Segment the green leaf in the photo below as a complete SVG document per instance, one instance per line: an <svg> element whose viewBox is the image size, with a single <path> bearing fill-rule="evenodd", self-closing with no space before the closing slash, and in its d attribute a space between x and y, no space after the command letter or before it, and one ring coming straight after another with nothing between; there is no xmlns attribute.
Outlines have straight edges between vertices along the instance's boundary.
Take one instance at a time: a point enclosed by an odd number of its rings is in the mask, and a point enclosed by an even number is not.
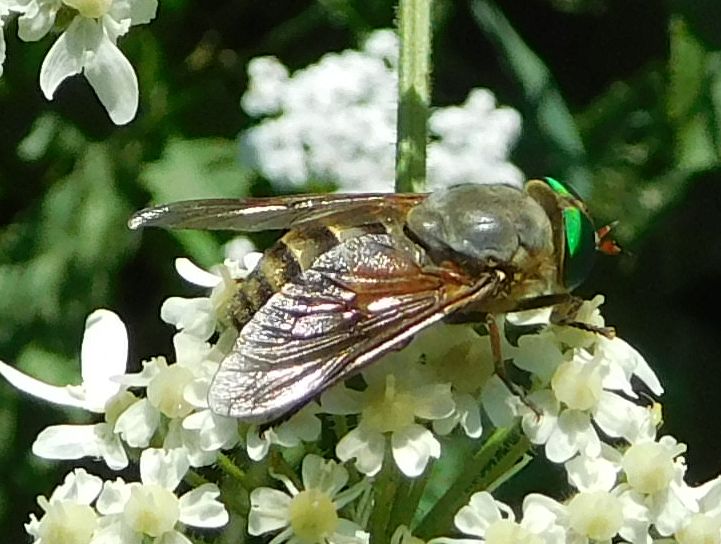
<svg viewBox="0 0 721 544"><path fill-rule="evenodd" d="M574 120L550 71L543 62L526 44L497 6L488 0L474 0L471 5L472 13L478 26L484 31L500 51L521 86L529 105L530 110L539 131L548 141L548 147L562 156L558 162L568 169L560 174L564 177L574 180L574 188L584 197L590 192L590 174L587 169L585 149Z"/></svg>
<svg viewBox="0 0 721 544"><path fill-rule="evenodd" d="M691 33L683 20L677 17L672 20L670 27L670 46L668 100L668 112L669 118L677 122L682 121L690 112L699 100L702 93L705 76L705 51L702 46Z"/></svg>
<svg viewBox="0 0 721 544"><path fill-rule="evenodd" d="M175 139L169 141L160 159L148 165L142 173L140 181L150 193L153 201L158 203L178 200L220 197L239 197L247 194L251 172L239 163L236 141L218 138L187 140Z"/></svg>

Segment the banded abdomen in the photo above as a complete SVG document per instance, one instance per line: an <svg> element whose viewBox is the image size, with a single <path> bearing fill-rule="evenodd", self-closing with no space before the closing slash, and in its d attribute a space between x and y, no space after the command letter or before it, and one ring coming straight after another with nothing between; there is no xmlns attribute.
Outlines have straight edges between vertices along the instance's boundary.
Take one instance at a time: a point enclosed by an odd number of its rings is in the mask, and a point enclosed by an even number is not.
<svg viewBox="0 0 721 544"><path fill-rule="evenodd" d="M239 285L238 290L229 308L230 317L236 329L240 330L265 303L271 296L312 266L318 257L347 240L366 234L387 233L391 227L378 222L352 227L319 225L308 228L289 231L266 251L255 269Z"/></svg>

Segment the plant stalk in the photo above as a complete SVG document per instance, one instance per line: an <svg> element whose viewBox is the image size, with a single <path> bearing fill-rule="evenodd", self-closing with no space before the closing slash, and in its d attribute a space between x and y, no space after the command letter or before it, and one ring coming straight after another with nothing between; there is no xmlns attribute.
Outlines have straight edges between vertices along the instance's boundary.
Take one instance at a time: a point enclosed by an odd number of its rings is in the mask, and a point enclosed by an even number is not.
<svg viewBox="0 0 721 544"><path fill-rule="evenodd" d="M432 0L400 0L397 19L400 42L399 69L399 98L397 123L396 172L396 192L422 192L425 186L426 176L426 160L427 124L430 100L431 46L431 12Z"/></svg>

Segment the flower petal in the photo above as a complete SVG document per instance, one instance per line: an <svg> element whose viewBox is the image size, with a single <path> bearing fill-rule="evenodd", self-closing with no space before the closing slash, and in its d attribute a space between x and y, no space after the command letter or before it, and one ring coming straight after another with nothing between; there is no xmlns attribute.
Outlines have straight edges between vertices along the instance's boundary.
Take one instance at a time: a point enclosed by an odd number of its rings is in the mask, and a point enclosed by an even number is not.
<svg viewBox="0 0 721 544"><path fill-rule="evenodd" d="M193 542L187 537L181 533L175 530L171 530L164 533L155 539L153 540L153 544L193 544Z"/></svg>
<svg viewBox="0 0 721 544"><path fill-rule="evenodd" d="M79 17L75 17L67 29L56 41L48 52L41 67L40 76L40 87L47 99L52 99L58 87L66 78L80 73L82 69L85 53L97 40L92 38L100 31L99 26L92 21Z"/></svg>
<svg viewBox="0 0 721 544"><path fill-rule="evenodd" d="M95 457L100 456L100 448L98 444L94 425L58 425L45 428L37 436L32 446L32 452L39 457L50 459L78 459L86 456Z"/></svg>
<svg viewBox="0 0 721 544"><path fill-rule="evenodd" d="M3 22L0 18L0 77L3 73L3 67L4 61L6 57L6 46L4 37L3 26Z"/></svg>
<svg viewBox="0 0 721 544"><path fill-rule="evenodd" d="M469 504L461 508L456 515L454 519L454 523L459 530L465 534L482 537L485 536L485 532L491 524L502 519L501 513L495 501L489 492L477 492L471 496Z"/></svg>
<svg viewBox="0 0 721 544"><path fill-rule="evenodd" d="M614 393L604 390L593 413L593 419L602 431L612 437L623 437L630 441L636 439L647 426L651 413L647 409L632 402Z"/></svg>
<svg viewBox="0 0 721 544"><path fill-rule="evenodd" d="M90 314L86 321L85 330L81 350L81 370L86 398L87 408L93 411L102 412L107 401L120 390L121 384L111 378L125 374L128 354L128 339L126 327L117 314L105 309L99 309Z"/></svg>
<svg viewBox="0 0 721 544"><path fill-rule="evenodd" d="M445 418L451 415L455 409L455 405L451 393L451 388L450 384L428 384L417 388L412 391L415 401L414 414L419 418L432 420Z"/></svg>
<svg viewBox="0 0 721 544"><path fill-rule="evenodd" d="M57 386L46 383L31 377L0 361L0 374L12 385L16 388L28 394L52 403L68 406L77 407L84 407L86 402L76 394L73 394L73 390L65 386Z"/></svg>
<svg viewBox="0 0 721 544"><path fill-rule="evenodd" d="M394 459L401 472L410 477L419 476L425 469L431 457L436 458L440 457L441 449L440 443L428 429L418 424L413 424L401 430L392 433L391 439L392 451Z"/></svg>
<svg viewBox="0 0 721 544"><path fill-rule="evenodd" d="M179 520L183 523L198 527L220 527L228 523L230 517L223 504L217 500L220 495L220 491L215 484L208 483L200 486L185 494L179 499L180 507L180 515Z"/></svg>
<svg viewBox="0 0 721 544"><path fill-rule="evenodd" d="M90 83L115 125L125 125L135 117L138 108L139 94L137 77L131 64L109 37L104 33L92 57L85 65L84 75Z"/></svg>
<svg viewBox="0 0 721 544"><path fill-rule="evenodd" d="M143 484L157 484L169 490L173 490L177 487L189 468L189 463L186 454L181 447L167 451L160 449L151 448L143 451L140 458L140 473Z"/></svg>
<svg viewBox="0 0 721 544"><path fill-rule="evenodd" d="M290 521L289 516L289 509L291 498L283 492L270 488L262 487L253 490L250 495L251 507L248 519L248 532L252 535L259 535L279 529L288 525Z"/></svg>
<svg viewBox="0 0 721 544"><path fill-rule="evenodd" d="M18 18L18 36L25 41L36 41L44 37L53 26L60 3L35 1L30 3L27 7L25 12Z"/></svg>
<svg viewBox="0 0 721 544"><path fill-rule="evenodd" d="M349 478L348 473L344 467L331 460L326 461L321 456L310 454L303 459L302 468L302 480L304 489L316 489L321 491L332 498L347 484Z"/></svg>
<svg viewBox="0 0 721 544"><path fill-rule="evenodd" d="M558 425L551 434L546 445L545 451L549 460L559 463L566 461L578 451L592 457L599 455L601 448L600 440L593 427L588 416L585 412L573 410L566 410L558 417Z"/></svg>
<svg viewBox="0 0 721 544"><path fill-rule="evenodd" d="M143 399L136 402L124 411L118 418L115 425L115 432L119 433L123 439L129 446L134 447L144 448L148 446L152 437L160 422L160 413L150 403L147 399Z"/></svg>
<svg viewBox="0 0 721 544"><path fill-rule="evenodd" d="M50 501L71 501L88 505L98 496L102 488L103 482L99 477L88 474L83 468L78 468L66 475L64 482L53 491Z"/></svg>
<svg viewBox="0 0 721 544"><path fill-rule="evenodd" d="M178 329L204 340L208 340L215 330L215 316L212 301L206 297L191 298L171 297L164 301L161 307L161 319L165 322L173 325Z"/></svg>
<svg viewBox="0 0 721 544"><path fill-rule="evenodd" d="M494 375L486 383L483 388L481 396L481 402L486 413L495 427L510 427L513 423L517 414L517 409L520 402L518 398L512 393L499 377Z"/></svg>
<svg viewBox="0 0 721 544"><path fill-rule="evenodd" d="M126 484L120 477L113 481L104 481L103 488L97 501L96 506L98 512L105 515L118 514L122 513L125 505L130 497L132 486L137 484Z"/></svg>
<svg viewBox="0 0 721 544"><path fill-rule="evenodd" d="M357 524L349 520L343 518L339 518L335 532L328 540L334 544L368 544L370 541L370 535L366 532Z"/></svg>
<svg viewBox="0 0 721 544"><path fill-rule="evenodd" d="M222 281L221 277L205 270L200 267L187 258L177 258L174 263L176 271L181 277L190 283L203 287L211 288L216 286ZM162 308L161 310L161 317L162 315Z"/></svg>
<svg viewBox="0 0 721 544"><path fill-rule="evenodd" d="M565 463L569 482L579 490L583 492L600 491L610 491L616 482L617 474L619 470L619 465L601 457L594 458L583 455L579 455L570 460Z"/></svg>
<svg viewBox="0 0 721 544"><path fill-rule="evenodd" d="M157 0L135 0L137 1L131 2L130 11L131 24L133 25L146 24L155 18L158 4Z"/></svg>
<svg viewBox="0 0 721 544"><path fill-rule="evenodd" d="M380 432L371 432L356 428L348 433L340 440L336 446L336 455L342 461L346 461L352 458L356 458L356 468L365 475L372 476L378 473L382 466L385 448L385 437Z"/></svg>

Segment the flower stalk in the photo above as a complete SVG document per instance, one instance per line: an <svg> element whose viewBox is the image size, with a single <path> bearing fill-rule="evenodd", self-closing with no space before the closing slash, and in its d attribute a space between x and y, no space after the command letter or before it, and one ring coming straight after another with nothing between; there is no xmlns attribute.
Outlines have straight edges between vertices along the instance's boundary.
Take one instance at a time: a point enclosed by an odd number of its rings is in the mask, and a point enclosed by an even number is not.
<svg viewBox="0 0 721 544"><path fill-rule="evenodd" d="M453 517L458 510L475 492L492 488L496 482L505 478L523 458L532 445L521 431L520 426L496 429L490 437L484 441L476 453L468 459L455 481L437 501L434 506L424 517L414 532L418 536L426 538L440 534L452 525Z"/></svg>
<svg viewBox="0 0 721 544"><path fill-rule="evenodd" d="M396 169L396 192L422 192L425 186L426 169L427 122L429 118L431 58L431 18L432 0L400 0L398 12L398 30L400 39L399 80L398 89L399 95L397 126Z"/></svg>

